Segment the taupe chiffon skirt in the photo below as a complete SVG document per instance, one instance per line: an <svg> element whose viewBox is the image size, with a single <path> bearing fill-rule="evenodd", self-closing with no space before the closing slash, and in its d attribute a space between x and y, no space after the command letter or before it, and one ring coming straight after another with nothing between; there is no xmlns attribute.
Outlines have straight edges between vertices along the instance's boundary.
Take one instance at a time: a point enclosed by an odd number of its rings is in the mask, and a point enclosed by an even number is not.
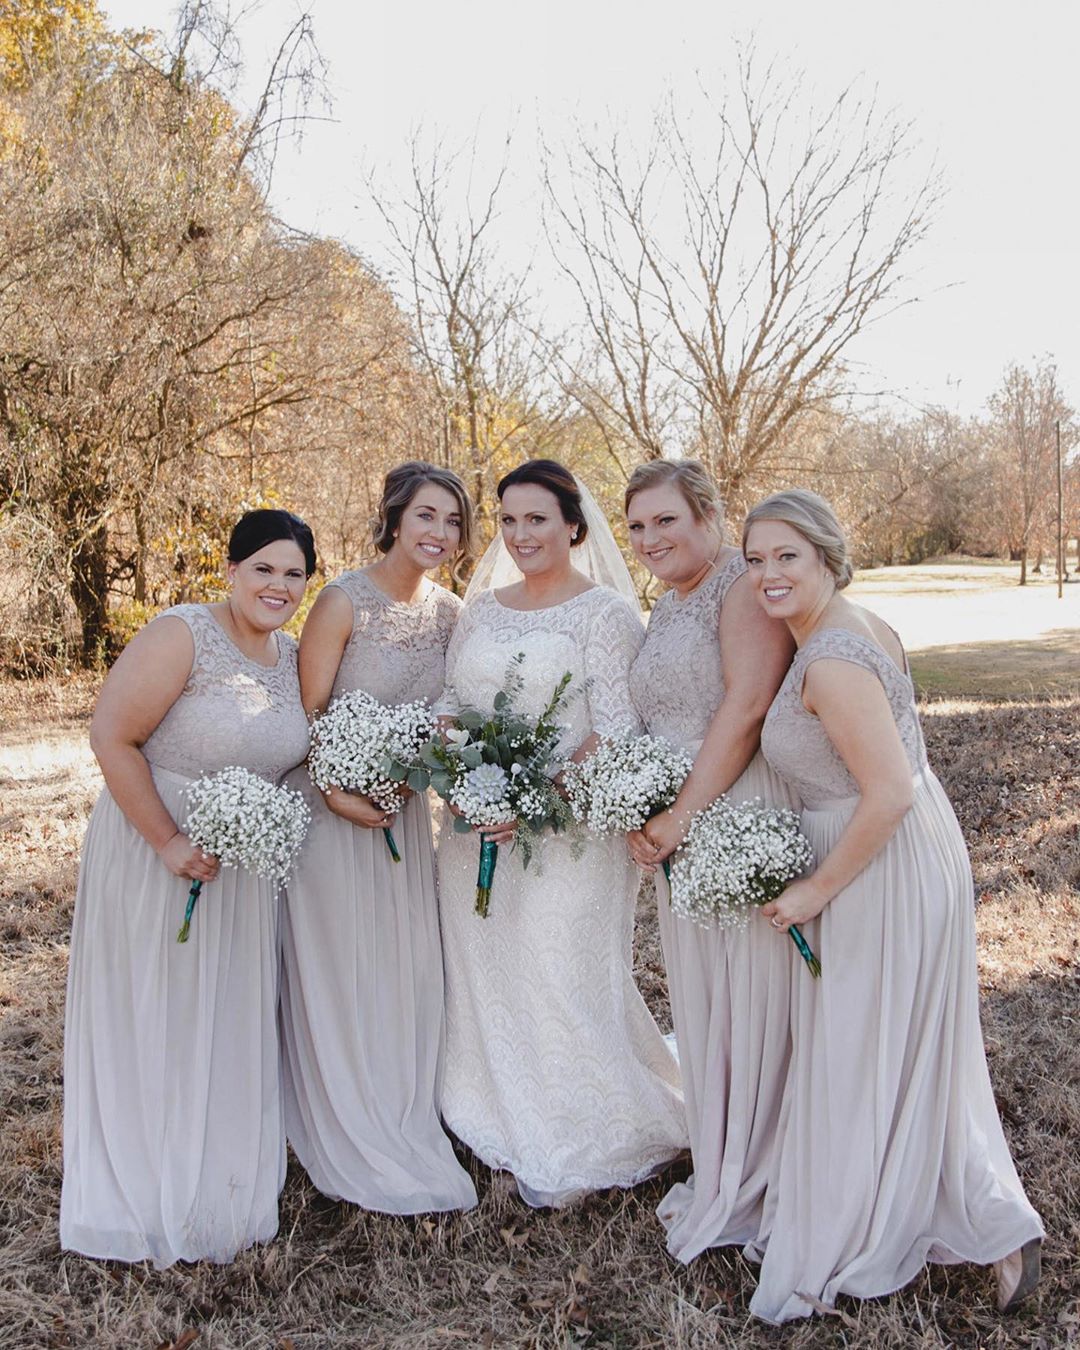
<svg viewBox="0 0 1080 1350"><path fill-rule="evenodd" d="M688 1262L710 1247L746 1243L763 1237L764 1196L772 1170L790 1050L789 999L798 960L793 943L755 912L746 929L705 928L670 912L668 883L660 869L656 874L660 925L689 1129L694 1174L687 1181L673 1186L656 1210L667 1232L667 1250L680 1261ZM727 795L736 803L756 797L769 805L794 806L792 794L758 753Z"/></svg>
<svg viewBox="0 0 1080 1350"><path fill-rule="evenodd" d="M1023 1191L1002 1131L991 1088L980 1029L971 872L964 842L950 803L932 771L916 774L914 804L890 842L804 932L824 966L820 982L795 976L792 1010L793 1054L780 1134L777 1178L770 1188L765 1227L769 1234L752 1312L775 1323L812 1314L803 1292L829 1306L840 1293L863 1297L887 1294L910 1282L926 1261L992 1263L1044 1231ZM803 810L803 828L819 859L836 843L858 799Z"/></svg>
<svg viewBox="0 0 1080 1350"><path fill-rule="evenodd" d="M472 1208L478 1202L471 1178L458 1162L438 1117L437 1102L443 1042L443 972L429 808L425 795L411 797L392 829L402 862L394 864L381 831L358 828L330 812L301 769L287 780L306 794L314 817L300 862L288 885L284 916L284 968L281 1011L286 1125L289 1142L319 1191L377 1211L402 1214Z"/></svg>
<svg viewBox="0 0 1080 1350"><path fill-rule="evenodd" d="M279 905L272 886L239 869L223 868L217 881L203 885L186 945L176 942L190 884L170 874L104 789L92 813L83 849L71 943L65 1025L64 1170L60 1218L61 1247L93 1257L152 1262L161 1268L179 1260L230 1261L239 1249L274 1236L278 1226L277 1199L286 1174L276 1015L279 979ZM154 768L154 783L169 813L182 819L184 777Z"/></svg>

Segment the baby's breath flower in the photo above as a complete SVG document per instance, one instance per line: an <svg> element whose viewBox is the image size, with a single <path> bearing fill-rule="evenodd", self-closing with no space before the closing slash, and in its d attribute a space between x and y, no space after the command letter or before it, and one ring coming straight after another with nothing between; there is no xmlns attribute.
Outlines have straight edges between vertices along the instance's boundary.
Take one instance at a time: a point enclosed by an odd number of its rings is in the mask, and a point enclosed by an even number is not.
<svg viewBox="0 0 1080 1350"><path fill-rule="evenodd" d="M764 806L758 798L736 805L723 795L694 817L685 843L671 864L671 911L704 926L745 927L752 908L776 899L791 882L814 865L812 848L800 830L798 817L792 810Z"/></svg>

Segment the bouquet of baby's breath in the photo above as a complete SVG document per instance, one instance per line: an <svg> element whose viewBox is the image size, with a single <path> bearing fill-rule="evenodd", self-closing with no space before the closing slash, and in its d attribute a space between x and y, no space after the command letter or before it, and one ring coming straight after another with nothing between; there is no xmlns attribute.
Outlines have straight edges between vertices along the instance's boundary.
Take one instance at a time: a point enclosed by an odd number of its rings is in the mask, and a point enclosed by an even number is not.
<svg viewBox="0 0 1080 1350"><path fill-rule="evenodd" d="M184 830L191 842L226 866L243 867L280 885L288 874L303 841L310 819L310 811L301 793L274 784L240 766L231 766L199 779L185 789L188 807ZM187 942L192 914L202 886L201 880L193 880L178 941Z"/></svg>
<svg viewBox="0 0 1080 1350"><path fill-rule="evenodd" d="M604 738L584 761L568 765L564 773L564 783L569 803L576 818L597 834L623 833L641 829L651 816L672 805L693 765L692 756L662 739L642 735ZM670 875L666 859L663 870Z"/></svg>
<svg viewBox="0 0 1080 1350"><path fill-rule="evenodd" d="M312 725L308 768L311 779L321 791L334 787L366 796L388 814L398 812L404 804L404 786L423 791L428 781L419 754L435 733L436 719L424 702L385 705L363 690L351 690L340 695ZM390 827L383 827L383 834L394 862L400 862L400 855Z"/></svg>
<svg viewBox="0 0 1080 1350"><path fill-rule="evenodd" d="M673 913L705 926L744 927L749 920L751 908L775 900L791 882L814 865L812 849L800 830L798 815L789 809L764 806L759 798L736 805L723 795L694 817L684 844L676 855L671 868L671 906ZM796 926L787 929L814 978L821 975L821 965Z"/></svg>
<svg viewBox="0 0 1080 1350"><path fill-rule="evenodd" d="M460 711L440 736L433 739L421 753L431 787L460 814L454 816L454 831L468 833L474 826L497 825L517 818L524 866L528 866L532 855L532 836L549 827L556 832L572 822L571 812L551 780L559 766L556 759L560 727L555 719L571 677L568 671L558 683L544 711L537 718L515 711L513 704L521 684L519 667L525 656L521 652L512 659L504 688L496 694L491 712L468 707ZM482 835L476 898L476 914L487 917L499 847Z"/></svg>

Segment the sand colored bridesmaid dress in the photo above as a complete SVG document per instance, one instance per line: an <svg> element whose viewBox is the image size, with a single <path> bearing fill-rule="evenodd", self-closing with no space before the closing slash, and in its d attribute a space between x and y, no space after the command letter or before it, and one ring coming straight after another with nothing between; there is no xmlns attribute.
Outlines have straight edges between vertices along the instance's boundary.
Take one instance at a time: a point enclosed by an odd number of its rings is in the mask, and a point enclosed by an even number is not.
<svg viewBox="0 0 1080 1350"><path fill-rule="evenodd" d="M91 1256L168 1265L178 1260L229 1261L238 1250L276 1234L278 1196L286 1174L277 1021L280 957L278 888L240 869L226 868L202 889L187 944L177 942L189 884L170 873L104 789L92 812L82 856L71 944L65 1029L64 1172L60 1219L61 1247ZM308 732L299 692L295 642L279 632L277 665L268 668L242 654L205 606L183 604L154 620L187 623L194 642L194 661L186 687L143 747L157 791L178 824L184 820L183 790L195 777L237 764L276 782L307 754Z"/></svg>
<svg viewBox="0 0 1080 1350"><path fill-rule="evenodd" d="M302 768L289 781L307 795L314 816L304 853L288 885L285 905L282 1028L287 1135L294 1151L322 1193L396 1215L473 1207L477 1200L472 1180L458 1162L438 1117L437 1098L443 1039L443 975L431 826L427 796L412 796L392 827L402 862L394 863L381 830L363 828L332 814ZM461 603L448 590L429 582L417 603L392 601L363 571L352 571L334 581L353 603L353 626L330 697L359 688L386 704L433 699L442 692L446 649Z"/></svg>
<svg viewBox="0 0 1080 1350"><path fill-rule="evenodd" d="M795 974L792 1005L793 1051L779 1143L779 1171L769 1195L771 1230L751 1311L775 1323L812 1314L803 1292L831 1307L838 1294L868 1297L890 1293L910 1281L927 1261L993 1263L1044 1231L1017 1177L994 1102L980 1030L971 872L964 840L948 798L927 762L910 679L876 643L857 632L819 629L799 651L766 720L762 741L765 756L803 800L802 827L820 860L839 839L858 801L858 788L821 726L801 701L804 676L812 661L847 661L874 673L884 688L913 773L915 801L888 843L803 931L824 966L820 982Z"/></svg>
<svg viewBox="0 0 1080 1350"><path fill-rule="evenodd" d="M656 879L661 935L683 1082L693 1164L693 1177L672 1187L658 1208L671 1254L687 1263L707 1248L749 1241L759 1236L789 1057L789 1000L796 956L790 939L780 943L766 921L754 913L746 930L704 928L670 912L668 884L658 869ZM720 613L729 588L747 569L737 553L685 598L668 590L653 608L644 645L630 672L633 699L648 732L696 754L725 693L719 638ZM733 802L759 798L770 805L794 805L795 798L758 753L729 790Z"/></svg>

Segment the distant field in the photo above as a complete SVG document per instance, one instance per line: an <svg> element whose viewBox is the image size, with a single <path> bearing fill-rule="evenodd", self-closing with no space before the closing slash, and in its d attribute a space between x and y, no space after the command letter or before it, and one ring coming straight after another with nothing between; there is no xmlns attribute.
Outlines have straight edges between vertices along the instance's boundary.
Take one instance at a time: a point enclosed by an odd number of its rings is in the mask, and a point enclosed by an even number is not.
<svg viewBox="0 0 1080 1350"><path fill-rule="evenodd" d="M928 696L1029 697L1034 694L1080 694L1080 581L1069 581L1059 601L1054 578L1036 578L1021 589L1017 564L950 558L911 567L891 567L859 572L847 594L880 615L898 630L911 656L912 673L921 692Z"/></svg>

